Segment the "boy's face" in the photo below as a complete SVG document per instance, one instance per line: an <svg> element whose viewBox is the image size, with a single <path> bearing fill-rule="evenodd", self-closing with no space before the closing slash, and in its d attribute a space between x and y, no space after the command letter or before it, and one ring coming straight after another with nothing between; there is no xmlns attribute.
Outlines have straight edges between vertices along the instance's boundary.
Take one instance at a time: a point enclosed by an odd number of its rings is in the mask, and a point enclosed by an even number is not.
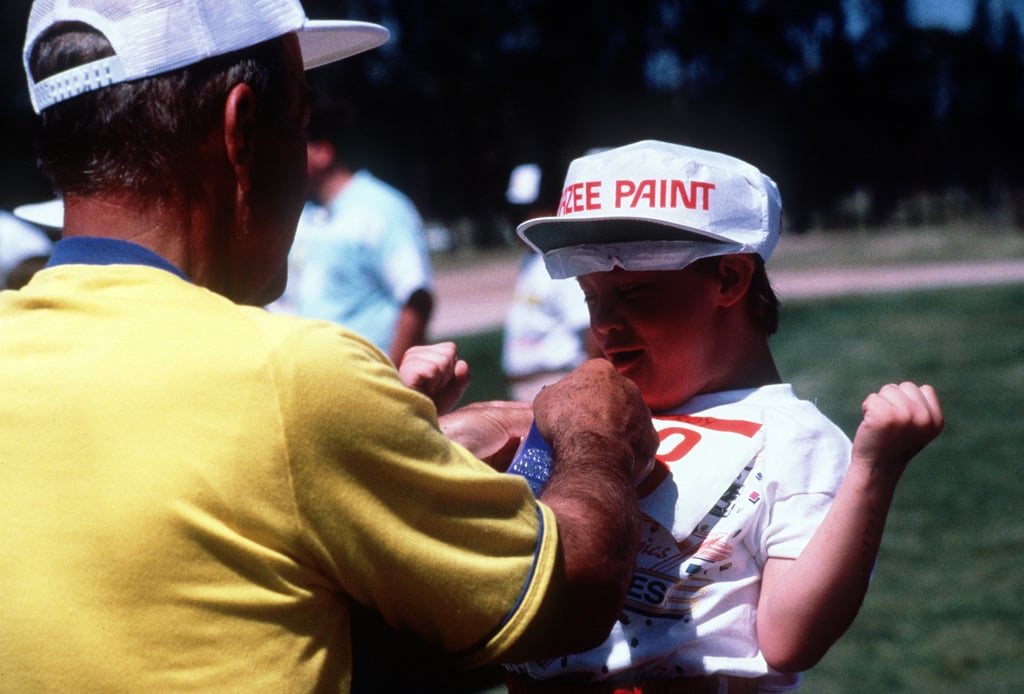
<svg viewBox="0 0 1024 694"><path fill-rule="evenodd" d="M716 307L717 282L714 274L690 266L681 270L663 271L627 271L619 269L580 276L579 280L590 312L592 332L597 342L619 373L635 382L649 407L655 412L667 410L698 394L712 389L721 367L715 361L717 340L713 318Z"/></svg>

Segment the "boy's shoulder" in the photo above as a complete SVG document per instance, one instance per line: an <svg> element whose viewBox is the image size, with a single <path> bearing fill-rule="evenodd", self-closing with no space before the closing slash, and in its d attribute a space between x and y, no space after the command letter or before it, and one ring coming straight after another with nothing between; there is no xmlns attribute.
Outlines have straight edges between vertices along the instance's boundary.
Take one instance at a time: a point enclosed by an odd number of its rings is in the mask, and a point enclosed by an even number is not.
<svg viewBox="0 0 1024 694"><path fill-rule="evenodd" d="M757 422L762 426L766 434L768 445L792 445L797 443L834 448L845 455L850 445L849 437L811 401L800 398L789 383L778 383L750 389L727 391L699 395L689 401L679 412L687 415Z"/></svg>

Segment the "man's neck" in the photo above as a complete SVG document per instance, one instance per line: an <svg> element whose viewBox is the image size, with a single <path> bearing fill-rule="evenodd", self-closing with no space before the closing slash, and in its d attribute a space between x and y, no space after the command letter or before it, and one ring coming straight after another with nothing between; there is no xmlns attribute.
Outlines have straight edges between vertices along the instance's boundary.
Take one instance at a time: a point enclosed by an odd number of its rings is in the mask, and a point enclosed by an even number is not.
<svg viewBox="0 0 1024 694"><path fill-rule="evenodd" d="M117 239L138 244L161 256L198 284L206 286L210 253L206 247L213 237L209 210L197 205L180 205L171 200L143 199L129 195L113 195L79 196L69 195L65 197L65 222L63 237L84 236Z"/></svg>

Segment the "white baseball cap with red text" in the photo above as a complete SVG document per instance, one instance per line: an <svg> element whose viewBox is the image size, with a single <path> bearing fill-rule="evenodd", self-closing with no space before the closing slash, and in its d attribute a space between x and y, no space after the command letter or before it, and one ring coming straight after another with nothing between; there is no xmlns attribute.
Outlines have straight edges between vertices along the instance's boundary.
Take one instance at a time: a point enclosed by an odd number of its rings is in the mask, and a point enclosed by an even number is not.
<svg viewBox="0 0 1024 694"><path fill-rule="evenodd" d="M516 228L523 241L542 254L550 276L559 279L621 267L628 270L678 270L700 258L736 253L755 253L767 260L778 241L781 225L782 203L776 183L751 164L724 154L651 139L576 158L569 167L557 216L528 220Z"/></svg>

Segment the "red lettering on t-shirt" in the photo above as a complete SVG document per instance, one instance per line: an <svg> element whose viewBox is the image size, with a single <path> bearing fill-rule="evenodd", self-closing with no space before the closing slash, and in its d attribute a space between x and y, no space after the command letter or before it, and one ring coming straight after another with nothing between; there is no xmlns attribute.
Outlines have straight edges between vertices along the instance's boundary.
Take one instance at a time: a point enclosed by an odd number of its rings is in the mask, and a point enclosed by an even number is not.
<svg viewBox="0 0 1024 694"><path fill-rule="evenodd" d="M692 429L674 426L659 429L658 434L662 445L668 443L673 446L662 454L659 446L658 459L666 463L671 463L680 460L698 444L702 437L700 433ZM682 437L677 441L670 440L674 437Z"/></svg>

